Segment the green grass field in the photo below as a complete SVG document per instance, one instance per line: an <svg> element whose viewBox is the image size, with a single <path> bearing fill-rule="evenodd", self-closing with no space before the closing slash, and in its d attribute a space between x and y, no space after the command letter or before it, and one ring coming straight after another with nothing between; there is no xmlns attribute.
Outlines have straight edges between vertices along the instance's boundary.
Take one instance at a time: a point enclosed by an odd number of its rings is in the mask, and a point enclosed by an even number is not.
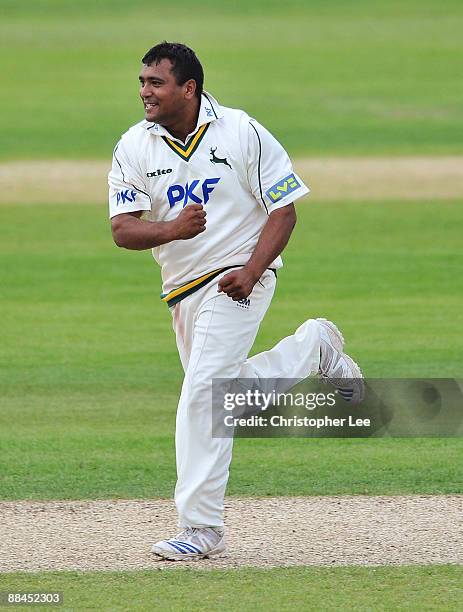
<svg viewBox="0 0 463 612"><path fill-rule="evenodd" d="M150 254L118 250L112 243L105 211L95 207L17 206L0 209L0 224L7 230L0 248L4 265L2 396L0 439L4 465L0 482L0 498L41 498L170 497L175 481L173 435L176 407L182 376L167 307L159 301L159 272ZM463 256L460 247L463 210L458 203L319 204L306 202L299 205L299 222L288 249L276 296L252 351L266 350L308 317L324 315L338 322L347 337L348 347L369 377L461 377L462 336L454 332L463 324L461 305ZM463 448L459 439L303 440L237 440L229 494L267 495L362 493L461 493ZM336 455L336 471L331 467Z"/></svg>
<svg viewBox="0 0 463 612"><path fill-rule="evenodd" d="M206 87L225 105L245 108L277 136L293 156L461 155L463 85L461 80L463 4L457 0L369 0L303 0L218 3L212 0L161 2L154 0L2 0L0 7L1 135L0 159L108 159L120 134L142 117L137 81L140 56L159 40L180 40L195 48L206 69ZM182 376L167 308L159 301L160 275L149 254L118 250L112 243L105 206L24 206L0 206L2 313L0 366L0 500L171 497L175 481L173 430ZM346 337L349 350L369 377L463 377L461 226L463 221L462 201L317 202L309 200L298 206L299 221L287 251L275 298L252 351L265 350L310 316L325 316L338 322ZM0 590L64 590L66 610L185 610L256 610L460 610L463 605L461 566L243 569L222 571L187 570L104 573L53 572L0 574ZM236 440L229 495L432 494L463 492L463 444L457 439L306 440Z"/></svg>
<svg viewBox="0 0 463 612"><path fill-rule="evenodd" d="M393 153L460 153L461 149L463 83L461 79L463 4L457 0L393 0L388 2L357 0L291 0L285 3L265 0L222 2L209 0L165 2L158 0L21 0L3 0L0 9L0 67L2 74L0 129L2 136L1 158L107 158L120 134L143 117L138 95L138 73L141 57L148 48L163 39L184 41L196 50L206 69L206 86L224 105L244 108L271 129L293 154L342 155Z"/></svg>
<svg viewBox="0 0 463 612"><path fill-rule="evenodd" d="M358 611L385 610L461 610L463 568L456 566L439 566L419 567L381 568L344 567L330 568L282 568L267 570L248 568L239 570L209 571L182 569L162 571L87 573L72 572L66 573L51 572L34 575L14 574L0 577L0 590L61 591L64 595L64 605L56 608L60 610L92 609L99 610L161 610L184 611L187 592L187 608L194 611L207 610L247 611L275 609L281 611L298 610L343 610L350 609Z"/></svg>

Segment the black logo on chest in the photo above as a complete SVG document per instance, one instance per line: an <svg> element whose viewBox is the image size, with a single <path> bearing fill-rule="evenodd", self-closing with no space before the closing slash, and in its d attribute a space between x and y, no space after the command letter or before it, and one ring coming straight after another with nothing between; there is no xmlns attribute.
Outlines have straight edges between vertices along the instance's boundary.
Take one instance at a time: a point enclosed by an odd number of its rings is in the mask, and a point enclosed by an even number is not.
<svg viewBox="0 0 463 612"><path fill-rule="evenodd" d="M215 164L222 164L226 165L231 169L232 169L231 165L228 162L226 158L222 158L218 157L215 154L216 149L217 151L217 146L215 149L211 148L210 149L211 157L210 161Z"/></svg>

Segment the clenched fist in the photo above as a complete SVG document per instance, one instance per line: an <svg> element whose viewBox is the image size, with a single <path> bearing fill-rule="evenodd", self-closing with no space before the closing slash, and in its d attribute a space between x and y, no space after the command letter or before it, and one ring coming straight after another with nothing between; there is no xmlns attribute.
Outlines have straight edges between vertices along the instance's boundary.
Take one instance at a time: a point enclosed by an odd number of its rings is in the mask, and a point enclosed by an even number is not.
<svg viewBox="0 0 463 612"><path fill-rule="evenodd" d="M175 235L175 239L180 240L191 239L206 229L206 212L201 204L193 204L185 206L173 222Z"/></svg>
<svg viewBox="0 0 463 612"><path fill-rule="evenodd" d="M235 301L248 297L251 293L259 277L257 277L244 267L241 269L235 270L222 277L218 284L218 292L222 292L226 294Z"/></svg>

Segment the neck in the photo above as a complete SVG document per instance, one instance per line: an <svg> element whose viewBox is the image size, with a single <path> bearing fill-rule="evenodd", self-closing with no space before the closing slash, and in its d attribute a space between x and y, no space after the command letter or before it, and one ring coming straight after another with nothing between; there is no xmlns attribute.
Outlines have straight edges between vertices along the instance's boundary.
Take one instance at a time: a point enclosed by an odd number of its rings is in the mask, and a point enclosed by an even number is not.
<svg viewBox="0 0 463 612"><path fill-rule="evenodd" d="M172 124L164 126L173 136L185 142L187 137L195 128L197 124L200 106L198 98L195 97L191 104L187 108L181 118L175 120Z"/></svg>

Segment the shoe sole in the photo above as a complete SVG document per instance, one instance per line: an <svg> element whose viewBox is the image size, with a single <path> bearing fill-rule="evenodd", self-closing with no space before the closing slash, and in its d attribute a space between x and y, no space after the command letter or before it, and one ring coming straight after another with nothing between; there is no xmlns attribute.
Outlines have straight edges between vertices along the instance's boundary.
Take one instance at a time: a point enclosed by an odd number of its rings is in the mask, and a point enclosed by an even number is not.
<svg viewBox="0 0 463 612"><path fill-rule="evenodd" d="M193 561L197 560L206 559L212 556L219 555L227 550L225 546L218 545L217 547L206 553L199 554L195 553L189 553L181 554L171 553L155 546L152 547L151 552L162 558L173 561Z"/></svg>

